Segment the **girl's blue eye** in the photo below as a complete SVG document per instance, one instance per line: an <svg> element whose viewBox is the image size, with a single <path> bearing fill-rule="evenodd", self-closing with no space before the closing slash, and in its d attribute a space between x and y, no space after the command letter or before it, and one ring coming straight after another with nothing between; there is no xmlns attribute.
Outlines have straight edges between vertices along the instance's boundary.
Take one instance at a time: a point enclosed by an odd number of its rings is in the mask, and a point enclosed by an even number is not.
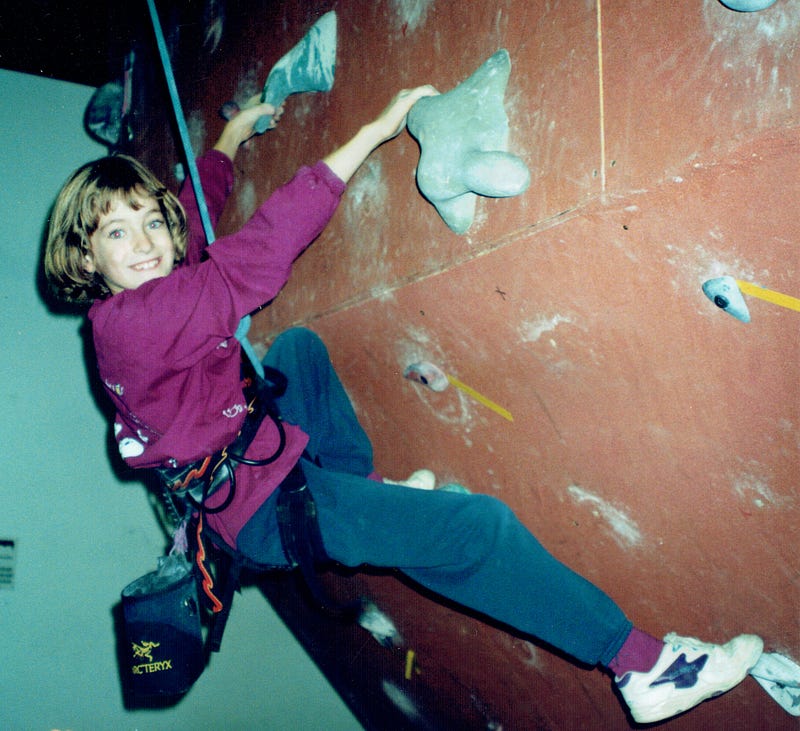
<svg viewBox="0 0 800 731"><path fill-rule="evenodd" d="M108 233L109 238L114 239L118 239L122 237L124 232L120 229L114 229Z"/></svg>
<svg viewBox="0 0 800 731"><path fill-rule="evenodd" d="M165 223L163 219L159 218L153 220L149 222L148 226L152 229L157 229L161 227Z"/></svg>

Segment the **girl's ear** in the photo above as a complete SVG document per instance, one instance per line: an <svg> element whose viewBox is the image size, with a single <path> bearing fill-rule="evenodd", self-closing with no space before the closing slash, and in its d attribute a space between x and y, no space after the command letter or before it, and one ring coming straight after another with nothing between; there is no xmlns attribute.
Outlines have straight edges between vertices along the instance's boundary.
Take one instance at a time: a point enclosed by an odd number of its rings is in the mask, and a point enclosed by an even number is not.
<svg viewBox="0 0 800 731"><path fill-rule="evenodd" d="M90 253L86 253L83 257L83 267L84 271L88 274L95 274L96 270L93 259Z"/></svg>

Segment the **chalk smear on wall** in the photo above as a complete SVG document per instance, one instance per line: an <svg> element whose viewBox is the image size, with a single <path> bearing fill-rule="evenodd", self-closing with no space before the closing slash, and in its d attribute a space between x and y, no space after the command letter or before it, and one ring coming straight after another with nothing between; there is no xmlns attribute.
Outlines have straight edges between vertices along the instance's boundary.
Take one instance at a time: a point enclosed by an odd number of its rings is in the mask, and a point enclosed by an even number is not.
<svg viewBox="0 0 800 731"><path fill-rule="evenodd" d="M751 125L762 129L770 125L771 113L793 109L792 82L791 74L784 71L792 68L791 60L800 28L800 9L796 3L788 2L778 4L763 12L755 13L732 13L715 0L706 0L703 10L706 30L711 37L706 54L696 66L729 77L730 85L743 87L751 94L758 95L760 101L754 103L749 110L737 110L733 112L734 118L743 127ZM709 93L705 103L708 108L724 108L717 97L727 92L729 83L719 84L722 90L716 89Z"/></svg>
<svg viewBox="0 0 800 731"><path fill-rule="evenodd" d="M187 127L191 146L196 157L204 152L206 148L206 140L207 134L204 116L199 110L194 110L189 115L187 119Z"/></svg>
<svg viewBox="0 0 800 731"><path fill-rule="evenodd" d="M555 336L545 337L555 332L560 325L569 324L576 325L576 319L570 315L555 314L553 315L541 315L533 319L521 321L517 328L517 334L521 345L536 344L535 355L548 371L557 377L565 376L576 368L576 364L564 355ZM587 345L582 349L596 364L598 357L591 345ZM573 339L564 341L574 346L576 341Z"/></svg>
<svg viewBox="0 0 800 731"><path fill-rule="evenodd" d="M388 244L390 237L386 235L385 226L390 217L385 213L388 202L388 190L380 161L376 158L369 158L350 183L344 202L344 215L353 257L350 268L350 273L356 286L372 283L371 292L373 296L383 291L387 287L386 279L391 273L391 258Z"/></svg>
<svg viewBox="0 0 800 731"><path fill-rule="evenodd" d="M623 548L635 547L642 542L642 536L636 523L623 512L591 492L577 485L570 485L566 490L576 504L586 504L591 507L592 515L604 521L611 529L613 538Z"/></svg>
<svg viewBox="0 0 800 731"><path fill-rule="evenodd" d="M537 342L544 333L553 332L561 323L571 323L573 319L564 315L556 314L551 316L542 315L531 321L524 321L520 323L518 330L521 342L526 343Z"/></svg>
<svg viewBox="0 0 800 731"><path fill-rule="evenodd" d="M244 71L243 75L238 80L236 86L236 91L233 100L242 106L255 95L261 91L264 82L264 78L266 74L263 61L257 61L254 66Z"/></svg>
<svg viewBox="0 0 800 731"><path fill-rule="evenodd" d="M363 165L349 185L346 199L348 222L356 231L365 218L376 219L380 220L387 200L387 190L380 161L375 158L370 158Z"/></svg>
<svg viewBox="0 0 800 731"><path fill-rule="evenodd" d="M382 684L383 690L386 695L393 704L396 707L408 718L414 721L418 721L421 717L420 713L412 699L400 688L392 682L388 680L384 680Z"/></svg>
<svg viewBox="0 0 800 731"><path fill-rule="evenodd" d="M312 119L315 112L320 107L314 103L315 96L320 96L310 93L305 94L296 94L291 96L286 102L286 109L291 111L294 122L302 129L309 119Z"/></svg>
<svg viewBox="0 0 800 731"><path fill-rule="evenodd" d="M395 15L395 21L404 34L412 33L425 22L429 6L431 5L433 0L391 0Z"/></svg>
<svg viewBox="0 0 800 731"><path fill-rule="evenodd" d="M753 471L746 470L734 476L732 480L732 488L734 492L740 499L748 501L754 506L760 509L768 507L781 507L791 502L790 498L776 494L771 488L766 478L757 474Z"/></svg>
<svg viewBox="0 0 800 731"><path fill-rule="evenodd" d="M716 0L705 0L703 11L706 29L713 38L710 51L719 45L724 46L732 51L730 57L726 57L727 65L742 64L752 65L757 51L764 46L774 48L776 54L792 53L794 42L800 29L800 11L795 3L780 3L767 12L752 14L733 14L728 11Z"/></svg>
<svg viewBox="0 0 800 731"><path fill-rule="evenodd" d="M251 180L244 180L241 184L237 198L237 207L240 218L244 221L248 220L256 209L258 203L255 186Z"/></svg>

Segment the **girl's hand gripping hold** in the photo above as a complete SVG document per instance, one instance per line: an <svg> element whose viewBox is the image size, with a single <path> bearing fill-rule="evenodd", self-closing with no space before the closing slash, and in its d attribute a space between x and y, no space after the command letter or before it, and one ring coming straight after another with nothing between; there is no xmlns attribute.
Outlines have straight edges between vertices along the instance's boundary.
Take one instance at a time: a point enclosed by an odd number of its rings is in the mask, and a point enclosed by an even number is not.
<svg viewBox="0 0 800 731"><path fill-rule="evenodd" d="M376 147L398 135L405 127L407 115L413 105L422 97L438 95L436 89L428 84L420 87L400 91L376 119L362 127L350 141L327 156L324 161L333 172L346 183Z"/></svg>
<svg viewBox="0 0 800 731"><path fill-rule="evenodd" d="M265 116L271 116L270 129L274 128L279 121L284 109L282 104L277 110L270 104L259 102L260 95L255 95L246 106L231 117L225 126L214 148L223 153L233 160L241 145L256 134L253 127L257 120Z"/></svg>

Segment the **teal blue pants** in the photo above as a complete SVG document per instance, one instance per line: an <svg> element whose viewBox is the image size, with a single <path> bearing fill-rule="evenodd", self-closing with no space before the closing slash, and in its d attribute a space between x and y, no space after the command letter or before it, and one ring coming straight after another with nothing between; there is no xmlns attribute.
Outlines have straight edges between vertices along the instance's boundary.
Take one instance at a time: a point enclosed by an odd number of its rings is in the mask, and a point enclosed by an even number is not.
<svg viewBox="0 0 800 731"><path fill-rule="evenodd" d="M589 665L606 665L616 655L633 626L608 595L553 557L502 502L492 496L421 490L377 482L366 477L373 472L371 443L359 423L320 338L306 329L291 329L277 338L263 362L284 372L290 385L278 404L284 420L300 425L311 438L302 465L318 510L319 526L326 552L332 560L349 567L364 565L397 569L427 589L524 635L532 636ZM273 494L239 533L239 548L252 559L264 564L285 565L275 510L277 499Z"/></svg>

